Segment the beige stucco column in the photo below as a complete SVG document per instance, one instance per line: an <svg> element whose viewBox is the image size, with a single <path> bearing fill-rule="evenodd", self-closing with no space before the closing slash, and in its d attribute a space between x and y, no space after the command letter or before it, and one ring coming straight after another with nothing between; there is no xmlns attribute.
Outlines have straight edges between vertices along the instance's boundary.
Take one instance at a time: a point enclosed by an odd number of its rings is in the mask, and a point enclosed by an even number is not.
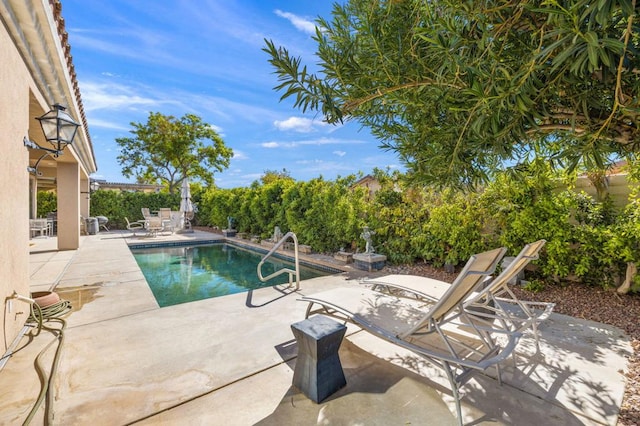
<svg viewBox="0 0 640 426"><path fill-rule="evenodd" d="M81 179L80 184L81 189L80 196L80 212L81 216L85 217L85 218L90 216L90 183L89 179L83 178L85 179Z"/></svg>
<svg viewBox="0 0 640 426"><path fill-rule="evenodd" d="M29 194L30 198L29 203L29 218L33 219L37 217L37 188L38 188L36 176L29 174Z"/></svg>
<svg viewBox="0 0 640 426"><path fill-rule="evenodd" d="M80 232L80 171L78 163L69 163L59 162L57 169L57 203L58 237L58 250L71 250L79 248Z"/></svg>

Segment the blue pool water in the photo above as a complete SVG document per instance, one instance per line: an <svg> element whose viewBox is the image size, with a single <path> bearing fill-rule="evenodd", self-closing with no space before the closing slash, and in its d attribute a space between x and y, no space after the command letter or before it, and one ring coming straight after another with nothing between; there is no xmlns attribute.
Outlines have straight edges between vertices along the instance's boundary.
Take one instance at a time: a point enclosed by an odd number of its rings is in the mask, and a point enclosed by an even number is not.
<svg viewBox="0 0 640 426"><path fill-rule="evenodd" d="M158 247L131 250L147 281L158 303L161 307L232 294L275 285L288 283L288 274L282 274L264 283L260 281L257 275L257 266L263 255L259 253L231 245L219 243L210 245ZM262 267L262 275L266 276L285 267L293 269L293 263L271 257ZM327 275L332 273L300 265L300 276L301 280Z"/></svg>

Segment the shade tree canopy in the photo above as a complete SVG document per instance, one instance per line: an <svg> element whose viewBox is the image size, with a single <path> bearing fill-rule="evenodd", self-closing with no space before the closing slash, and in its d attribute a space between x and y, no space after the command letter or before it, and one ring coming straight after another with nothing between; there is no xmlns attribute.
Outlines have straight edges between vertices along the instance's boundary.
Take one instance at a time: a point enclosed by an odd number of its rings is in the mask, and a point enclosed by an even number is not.
<svg viewBox="0 0 640 426"><path fill-rule="evenodd" d="M452 185L474 184L488 179L494 171L525 162L535 156L559 165L605 167L608 158L636 155L640 148L640 19L636 0L527 0L517 1L487 0L410 0L404 1L350 0L333 6L332 19L317 18L317 63L312 68L269 39L264 49L276 71L281 99L291 98L296 109L320 112L329 124L352 120L370 129L385 149L395 150L418 181Z"/></svg>
<svg viewBox="0 0 640 426"><path fill-rule="evenodd" d="M214 183L214 171L221 172L229 166L233 151L225 145L224 141L210 124L203 122L201 118L192 114L186 114L180 118L155 112L151 112L146 123L131 122L133 137L117 138L116 142L121 150L117 158L125 177L135 176L138 181L161 183L167 187L170 193L177 192L184 177L210 185Z"/></svg>

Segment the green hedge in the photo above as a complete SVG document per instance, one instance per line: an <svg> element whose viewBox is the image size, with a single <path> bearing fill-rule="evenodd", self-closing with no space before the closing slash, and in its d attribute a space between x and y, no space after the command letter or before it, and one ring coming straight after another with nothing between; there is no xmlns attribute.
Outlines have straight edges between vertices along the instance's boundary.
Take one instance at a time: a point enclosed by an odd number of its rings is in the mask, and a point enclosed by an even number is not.
<svg viewBox="0 0 640 426"><path fill-rule="evenodd" d="M640 201L637 193L633 191L630 202L624 210L618 212L608 198L598 203L586 194L559 188L559 176L548 171L532 168L498 176L489 185L476 192L437 191L431 188L417 188L404 185L402 175L375 171L382 187L370 200L366 188L354 187L355 175L330 181L319 178L301 183L285 176L242 188L226 189L212 188L194 188L193 198L199 208L195 218L198 224L226 229L228 217L234 217L237 231L270 239L277 225L283 232L294 231L301 243L309 245L317 252L331 253L340 250L363 251L365 243L360 233L366 224L373 232L373 244L377 252L385 254L391 263L429 262L436 266L446 264L461 265L474 253L502 245L508 248L508 255L516 255L524 244L543 238L547 243L537 264L539 277L547 281L568 279L602 287L617 286L628 262L640 263ZM111 228L125 229L125 216L132 220L141 219L141 207L158 210L161 206L179 210L180 195L127 193L99 190L91 195L91 214L108 216ZM38 208L49 209L56 203L49 193L40 193ZM639 282L631 290L640 291Z"/></svg>
<svg viewBox="0 0 640 426"><path fill-rule="evenodd" d="M126 225L125 216L130 222L143 219L141 208L148 208L152 211L156 211L162 208L170 208L173 210L179 210L180 204L180 194L156 193L120 192L105 190L99 190L91 193L91 216L106 216L109 220L108 227L116 229L126 229Z"/></svg>

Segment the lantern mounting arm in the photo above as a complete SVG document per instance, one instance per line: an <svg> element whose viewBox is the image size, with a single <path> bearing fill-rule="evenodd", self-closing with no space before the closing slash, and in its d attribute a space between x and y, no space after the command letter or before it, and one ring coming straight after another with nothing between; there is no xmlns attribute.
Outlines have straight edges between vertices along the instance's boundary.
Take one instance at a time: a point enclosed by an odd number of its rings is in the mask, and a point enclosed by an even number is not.
<svg viewBox="0 0 640 426"><path fill-rule="evenodd" d="M43 147L42 147L35 142L30 140L26 137L25 136L23 142L25 147L29 149L35 149L42 150L47 152L47 155L51 154L55 157L57 157L62 154L62 150L51 149Z"/></svg>
<svg viewBox="0 0 640 426"><path fill-rule="evenodd" d="M25 147L29 149L36 149L46 151L36 162L34 166L28 166L27 168L28 172L36 176L40 174L38 171L38 167L40 163L45 157L50 156L56 158L63 153L62 152L54 149L50 149L39 146L38 144L32 141L25 137L23 142Z"/></svg>

